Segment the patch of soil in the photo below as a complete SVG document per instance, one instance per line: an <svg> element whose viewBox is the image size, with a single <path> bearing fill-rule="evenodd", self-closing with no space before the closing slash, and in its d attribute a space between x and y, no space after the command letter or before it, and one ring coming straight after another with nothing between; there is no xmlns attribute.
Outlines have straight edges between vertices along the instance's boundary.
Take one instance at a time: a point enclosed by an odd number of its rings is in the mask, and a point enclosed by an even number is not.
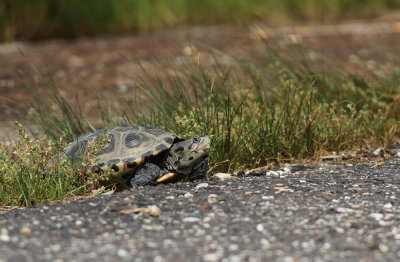
<svg viewBox="0 0 400 262"><path fill-rule="evenodd" d="M27 115L31 113L29 105L32 96L24 85L28 84L36 91L46 96L43 80L40 75L52 77L63 96L72 101L78 95L84 113L95 118L95 103L90 99L93 94L99 94L103 97L110 98L110 102L119 104L123 99L128 99L133 93L133 83L135 75L141 74L143 66L147 73L154 75L159 74L159 69L152 61L156 60L167 68L176 69L185 65L187 59L196 59L197 55L207 56L206 50L210 47L223 51L223 53L244 56L256 50L260 52L264 50L264 45L260 38L275 39L283 44L295 45L302 44L329 57L350 63L356 53L380 61L385 59L378 51L400 52L397 47L400 40L400 21L394 17L372 21L350 22L334 25L316 25L270 28L262 23L248 27L239 27L228 25L201 27L184 27L147 34L94 38L84 38L73 40L51 40L43 42L30 43L20 42L0 45L0 140L16 137L13 122L16 118L15 110ZM222 54L222 62L227 64L231 61L228 56Z"/></svg>

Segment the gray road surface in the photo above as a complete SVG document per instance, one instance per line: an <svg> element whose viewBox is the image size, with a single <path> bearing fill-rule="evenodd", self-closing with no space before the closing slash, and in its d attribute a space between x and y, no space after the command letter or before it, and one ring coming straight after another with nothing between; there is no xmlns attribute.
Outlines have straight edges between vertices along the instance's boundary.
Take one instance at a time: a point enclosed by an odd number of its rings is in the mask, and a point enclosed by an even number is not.
<svg viewBox="0 0 400 262"><path fill-rule="evenodd" d="M375 167L371 164L320 168L298 172L290 172L265 175L238 177L223 181L204 180L196 183L183 183L144 187L110 195L103 195L81 200L29 209L21 209L0 213L0 261L207 261L400 261L400 161L390 160L383 165Z"/></svg>

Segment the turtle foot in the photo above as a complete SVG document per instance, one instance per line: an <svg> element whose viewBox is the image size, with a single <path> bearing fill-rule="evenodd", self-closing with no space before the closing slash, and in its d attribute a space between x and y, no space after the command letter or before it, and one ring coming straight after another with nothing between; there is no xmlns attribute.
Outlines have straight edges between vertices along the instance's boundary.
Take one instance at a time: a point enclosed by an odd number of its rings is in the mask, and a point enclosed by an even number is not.
<svg viewBox="0 0 400 262"><path fill-rule="evenodd" d="M160 171L161 171L160 167L152 163L146 163L138 170L134 176L132 176L128 182L128 186L131 187L135 187L149 185L155 184L155 182L160 176Z"/></svg>

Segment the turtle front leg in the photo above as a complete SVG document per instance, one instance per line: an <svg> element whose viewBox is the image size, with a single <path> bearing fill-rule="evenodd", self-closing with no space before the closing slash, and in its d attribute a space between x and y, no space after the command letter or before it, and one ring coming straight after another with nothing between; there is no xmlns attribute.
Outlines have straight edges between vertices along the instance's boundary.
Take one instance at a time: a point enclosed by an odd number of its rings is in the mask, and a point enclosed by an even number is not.
<svg viewBox="0 0 400 262"><path fill-rule="evenodd" d="M209 161L208 157L207 157L195 166L192 171L190 175L190 181L194 181L200 179L205 178L208 171L209 165Z"/></svg>
<svg viewBox="0 0 400 262"><path fill-rule="evenodd" d="M127 183L129 187L133 187L149 185L154 184L156 181L161 175L161 168L158 166L152 163L147 163L140 167L139 169L127 182Z"/></svg>
<svg viewBox="0 0 400 262"><path fill-rule="evenodd" d="M190 181L194 181L200 179L205 178L209 167L209 162L208 157L203 160L193 167L192 171L189 176ZM170 173L167 170L166 172L162 172L161 177L156 180L156 183L160 183L171 182L177 181L186 177L187 175L184 174Z"/></svg>

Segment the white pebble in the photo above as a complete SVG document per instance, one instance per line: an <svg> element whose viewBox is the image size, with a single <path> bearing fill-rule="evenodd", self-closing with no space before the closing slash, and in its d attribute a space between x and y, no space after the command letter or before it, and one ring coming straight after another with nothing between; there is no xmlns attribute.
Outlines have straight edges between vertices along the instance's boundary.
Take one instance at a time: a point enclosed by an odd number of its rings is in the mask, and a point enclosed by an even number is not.
<svg viewBox="0 0 400 262"><path fill-rule="evenodd" d="M262 199L265 200L269 200L274 199L274 196L262 196Z"/></svg>
<svg viewBox="0 0 400 262"><path fill-rule="evenodd" d="M193 196L194 195L188 192L183 195L183 196L187 198L192 198Z"/></svg>
<svg viewBox="0 0 400 262"><path fill-rule="evenodd" d="M9 235L5 234L1 234L0 237L0 241L7 242L11 241L10 240L10 239Z"/></svg>
<svg viewBox="0 0 400 262"><path fill-rule="evenodd" d="M195 217L186 217L181 220L184 222L191 223L200 222L200 219Z"/></svg>
<svg viewBox="0 0 400 262"><path fill-rule="evenodd" d="M383 206L385 209L391 209L392 208L392 204L390 203L388 203Z"/></svg>
<svg viewBox="0 0 400 262"><path fill-rule="evenodd" d="M373 150L373 154L377 156L378 155L379 155L382 149L380 148L376 149L374 152Z"/></svg>
<svg viewBox="0 0 400 262"><path fill-rule="evenodd" d="M349 213L354 212L354 210L349 208L341 207L339 207L335 210L339 213Z"/></svg>
<svg viewBox="0 0 400 262"><path fill-rule="evenodd" d="M119 249L117 253L118 256L122 258L125 257L126 257L130 254L125 250L123 249Z"/></svg>
<svg viewBox="0 0 400 262"><path fill-rule="evenodd" d="M218 179L219 180L225 180L231 178L231 174L225 173L216 173L218 174L214 174L214 177Z"/></svg>
<svg viewBox="0 0 400 262"><path fill-rule="evenodd" d="M265 174L274 178L279 178L280 176L277 172L273 171L269 171Z"/></svg>
<svg viewBox="0 0 400 262"><path fill-rule="evenodd" d="M269 240L263 238L262 240L261 238L260 244L265 248L269 248L271 245Z"/></svg>
<svg viewBox="0 0 400 262"><path fill-rule="evenodd" d="M370 216L376 220L378 221L382 219L383 218L383 214L379 213L371 213Z"/></svg>
<svg viewBox="0 0 400 262"><path fill-rule="evenodd" d="M198 184L195 188L195 190L198 190L202 188L207 188L209 184L207 183L202 183Z"/></svg>
<svg viewBox="0 0 400 262"><path fill-rule="evenodd" d="M228 248L229 251L235 251L239 250L239 246L236 244L231 244Z"/></svg>

